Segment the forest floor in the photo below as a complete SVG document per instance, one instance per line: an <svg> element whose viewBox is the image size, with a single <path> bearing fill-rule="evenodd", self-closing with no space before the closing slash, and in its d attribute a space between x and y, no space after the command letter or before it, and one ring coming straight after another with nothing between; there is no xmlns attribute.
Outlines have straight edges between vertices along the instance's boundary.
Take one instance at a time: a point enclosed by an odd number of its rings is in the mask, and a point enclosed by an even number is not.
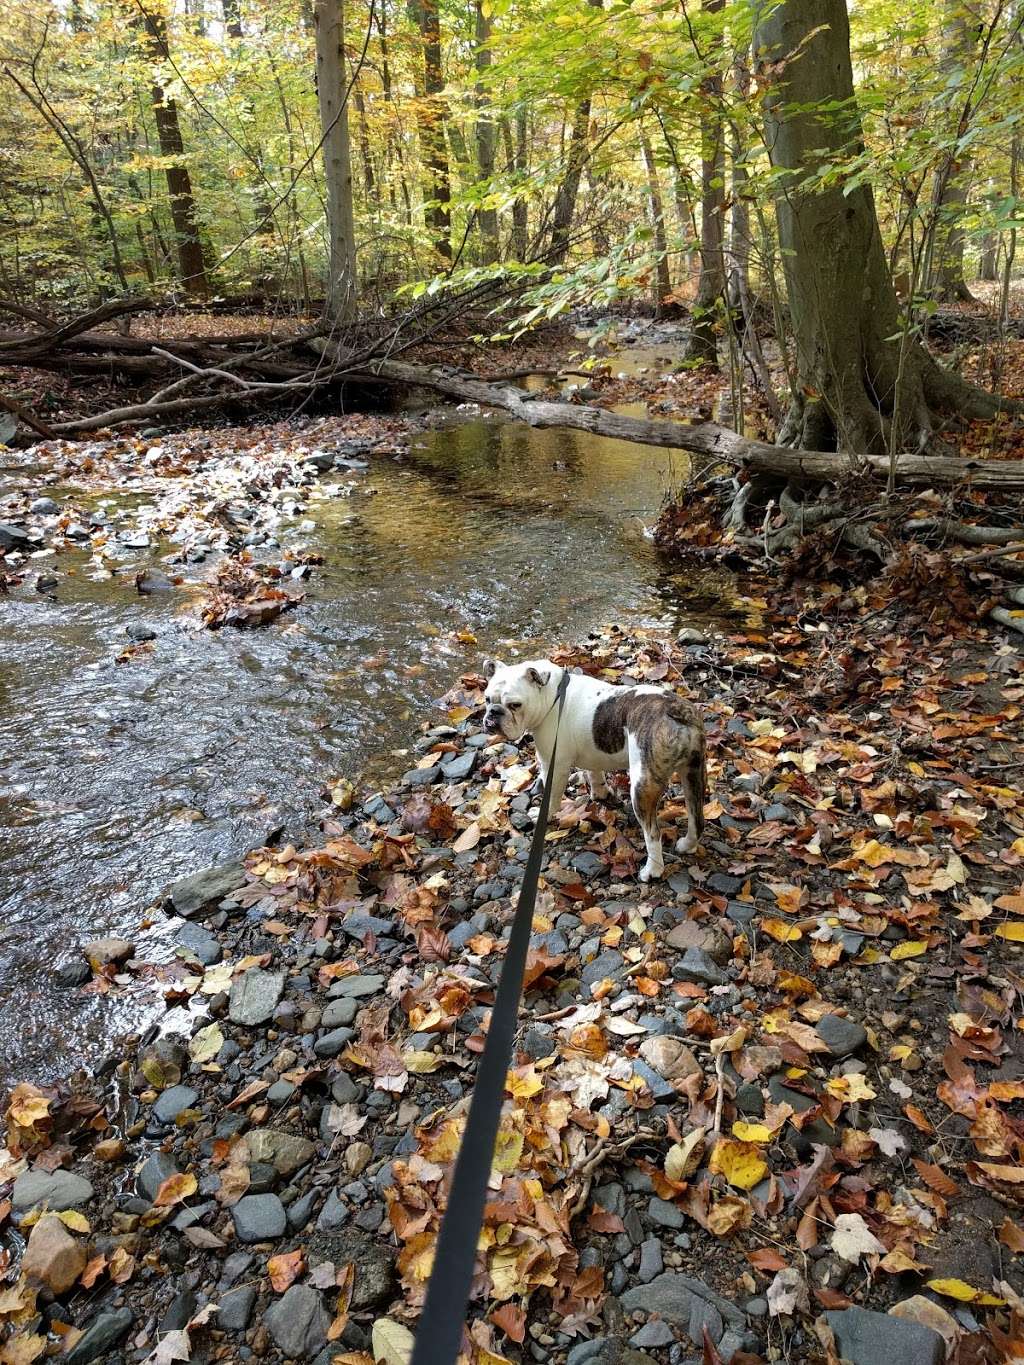
<svg viewBox="0 0 1024 1365"><path fill-rule="evenodd" d="M606 803L572 785L551 834L530 958L517 1065L511 1073L475 1287L474 1359L609 1365L727 1361L1000 1362L1024 1355L1024 1216L1019 1212L1024 1101L1024 794L1024 660L933 561L898 590L855 580L747 581L764 595L760 624L704 640L608 627L552 650L553 659L612 680L669 683L702 705L709 738L708 830L700 850L648 887L636 881L641 846L621 780ZM3 1218L29 1238L7 1237L0 1313L10 1332L0 1362L311 1360L359 1365L406 1359L531 833L533 755L481 733L482 677L467 672L415 738L416 764L385 792L333 785L320 836L305 847L269 847L175 885L147 914L179 916L179 959L159 965L139 960L129 940L91 943L67 987L106 994L150 984L159 997L192 1008L192 1037L127 1039L97 1076L50 1088L20 1084L9 1099ZM343 462L405 439L404 419L351 416L251 432L239 497L256 481L269 519L314 447ZM158 477L195 446L199 469L221 470L186 434L161 440L151 468L133 437L108 445L133 479ZM253 530L215 515L219 472L197 508L233 549ZM36 512L46 545L67 532L61 508ZM684 809L673 801L662 812L667 848ZM610 374L608 401L642 396Z"/></svg>

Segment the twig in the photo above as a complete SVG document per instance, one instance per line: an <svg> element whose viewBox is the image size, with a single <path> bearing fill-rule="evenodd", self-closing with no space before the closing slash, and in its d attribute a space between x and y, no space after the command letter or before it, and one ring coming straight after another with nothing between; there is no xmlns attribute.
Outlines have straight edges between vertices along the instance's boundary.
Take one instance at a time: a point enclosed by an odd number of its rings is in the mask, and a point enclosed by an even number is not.
<svg viewBox="0 0 1024 1365"><path fill-rule="evenodd" d="M38 419L26 408L14 400L0 393L0 406L10 412L34 431L46 438L56 439L56 433L44 423Z"/></svg>

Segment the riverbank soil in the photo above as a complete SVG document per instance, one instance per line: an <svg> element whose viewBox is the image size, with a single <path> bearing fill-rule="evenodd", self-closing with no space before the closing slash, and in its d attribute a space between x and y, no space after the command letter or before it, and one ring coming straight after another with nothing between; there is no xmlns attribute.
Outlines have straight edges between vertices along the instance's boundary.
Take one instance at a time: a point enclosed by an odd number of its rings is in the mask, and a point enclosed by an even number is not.
<svg viewBox="0 0 1024 1365"><path fill-rule="evenodd" d="M594 803L573 783L550 835L519 1034L480 1249L468 1349L478 1361L893 1360L1011 1360L1020 1350L1024 1221L1018 1208L1024 1055L1019 1003L1024 925L1022 656L977 626L931 632L911 615L856 618L827 596L795 618L765 610L760 628L698 643L610 627L552 657L612 680L668 683L703 705L709 740L708 830L701 849L647 887L635 879L643 849L620 781L610 800ZM414 1329L529 841L534 758L480 732L482 677L467 672L415 743L416 760L393 790L365 795L340 782L314 847L271 847L170 888L166 910L180 917L178 961L156 967L137 960L131 942L90 944L77 989L117 992L142 976L193 1014L191 1037L129 1039L95 1081L48 1089L20 1084L7 1109L5 1359L400 1361ZM662 810L666 849L683 824L681 802Z"/></svg>

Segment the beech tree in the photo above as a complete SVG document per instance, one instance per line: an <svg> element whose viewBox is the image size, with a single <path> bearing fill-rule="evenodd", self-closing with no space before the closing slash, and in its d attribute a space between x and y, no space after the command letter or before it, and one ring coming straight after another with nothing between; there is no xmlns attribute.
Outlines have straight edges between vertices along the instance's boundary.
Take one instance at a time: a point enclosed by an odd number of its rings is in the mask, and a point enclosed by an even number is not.
<svg viewBox="0 0 1024 1365"><path fill-rule="evenodd" d="M779 444L813 450L872 452L937 449L936 418L941 414L992 416L1001 408L1000 400L967 384L950 370L942 369L918 340L907 332L886 260L871 186L866 178L834 176L821 183L811 173L830 155L839 163L863 150L861 121L854 94L846 0L785 0L760 24L756 39L764 97L765 135L775 177L776 218L797 354L799 387L779 436Z"/></svg>
<svg viewBox="0 0 1024 1365"><path fill-rule="evenodd" d="M315 0L314 13L316 40L317 87L322 130L323 158L326 187L326 213L329 257L325 312L334 323L348 323L355 317L357 309L355 228L348 112L348 87L344 47L344 0Z"/></svg>

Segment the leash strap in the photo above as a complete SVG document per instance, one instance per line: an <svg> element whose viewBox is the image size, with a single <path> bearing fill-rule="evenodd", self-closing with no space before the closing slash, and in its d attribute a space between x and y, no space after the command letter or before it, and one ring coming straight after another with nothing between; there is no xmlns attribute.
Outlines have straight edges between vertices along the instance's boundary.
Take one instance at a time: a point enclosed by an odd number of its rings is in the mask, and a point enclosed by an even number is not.
<svg viewBox="0 0 1024 1365"><path fill-rule="evenodd" d="M509 1066L511 1061L541 866L560 723L570 674L565 668L554 700L558 707L556 731L541 802L483 1052L476 1075L467 1122L459 1150L410 1365L456 1365L460 1350Z"/></svg>

